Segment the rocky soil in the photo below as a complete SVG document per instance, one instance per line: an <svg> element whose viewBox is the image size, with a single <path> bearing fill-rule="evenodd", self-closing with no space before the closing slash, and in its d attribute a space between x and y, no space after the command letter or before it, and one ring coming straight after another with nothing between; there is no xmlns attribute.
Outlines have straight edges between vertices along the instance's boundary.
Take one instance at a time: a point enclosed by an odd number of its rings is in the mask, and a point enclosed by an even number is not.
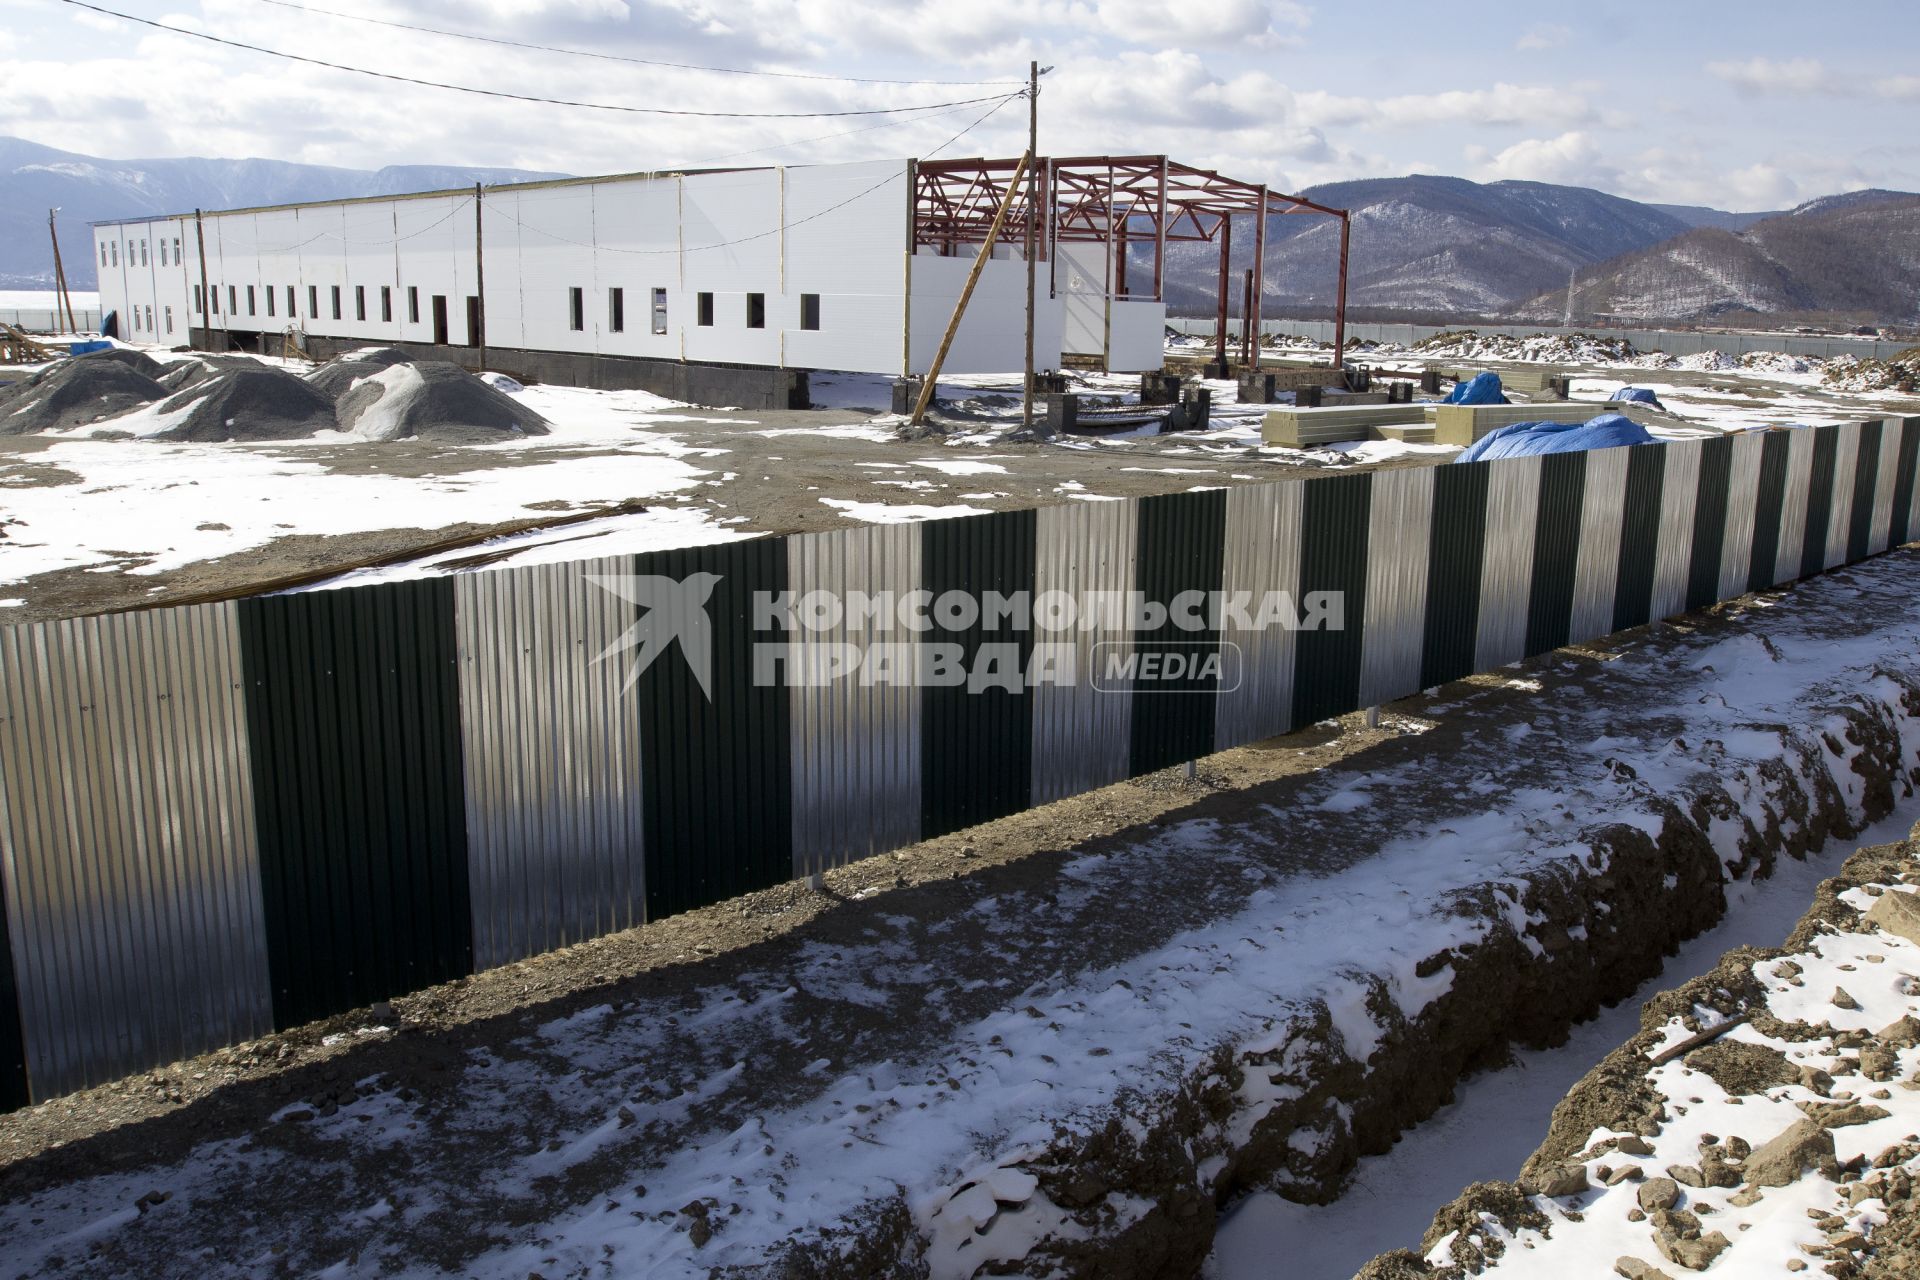
<svg viewBox="0 0 1920 1280"><path fill-rule="evenodd" d="M1844 1280L1892 1280L1920 1274L1920 891L1919 825L1906 841L1861 849L1819 890L1812 906L1780 948L1731 950L1713 970L1646 1003L1640 1032L1593 1069L1556 1110L1545 1140L1513 1182L1475 1184L1437 1215L1418 1252L1381 1255L1361 1271L1361 1280L1456 1280L1468 1276L1562 1276L1568 1257L1607 1258L1626 1280L1662 1280L1712 1268L1747 1276L1817 1272Z"/></svg>

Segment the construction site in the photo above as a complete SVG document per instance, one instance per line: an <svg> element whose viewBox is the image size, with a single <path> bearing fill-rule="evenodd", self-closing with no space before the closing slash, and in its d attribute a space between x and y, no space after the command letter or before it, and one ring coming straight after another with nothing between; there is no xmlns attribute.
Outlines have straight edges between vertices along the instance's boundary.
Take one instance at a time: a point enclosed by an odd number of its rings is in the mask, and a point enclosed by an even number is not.
<svg viewBox="0 0 1920 1280"><path fill-rule="evenodd" d="M910 107L756 112L775 121L936 109L974 123L913 157L718 166L409 188L92 220L99 307L75 306L56 208L44 225L55 285L37 323L0 322L0 1273L25 1277L1136 1277L1140 1280L1416 1280L1913 1275L1920 1243L1920 355L1873 344L1803 354L1744 334L1539 330L1349 331L1348 290L1370 270L1353 209L1163 155L1042 150L1037 61L1023 79ZM1324 315L1275 321L1273 243L1303 225L1325 245ZM971 129L1017 103L1009 156L944 157ZM297 16L475 44L501 38L290 6ZM601 106L439 82L421 66L406 85L580 111ZM219 36L248 57L315 62Z"/></svg>

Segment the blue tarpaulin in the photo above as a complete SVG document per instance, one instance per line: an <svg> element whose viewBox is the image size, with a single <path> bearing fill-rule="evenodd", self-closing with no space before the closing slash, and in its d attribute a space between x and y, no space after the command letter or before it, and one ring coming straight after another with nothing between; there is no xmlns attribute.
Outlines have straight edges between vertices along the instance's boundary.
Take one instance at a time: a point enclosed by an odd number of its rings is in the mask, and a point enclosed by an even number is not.
<svg viewBox="0 0 1920 1280"><path fill-rule="evenodd" d="M1493 405L1509 403L1502 391L1500 376L1492 372L1482 372L1475 375L1470 381L1457 383L1441 403L1464 405Z"/></svg>
<svg viewBox="0 0 1920 1280"><path fill-rule="evenodd" d="M70 343L69 354L73 356L78 356L105 350L111 350L114 344L109 341L93 340Z"/></svg>
<svg viewBox="0 0 1920 1280"><path fill-rule="evenodd" d="M1457 458L1456 463L1608 448L1653 442L1653 438L1645 428L1622 415L1609 413L1597 416L1584 423L1534 422L1516 424L1498 429L1477 441Z"/></svg>
<svg viewBox="0 0 1920 1280"><path fill-rule="evenodd" d="M1655 392L1649 388L1628 386L1618 389L1609 399L1613 401L1642 403L1655 408L1663 408Z"/></svg>

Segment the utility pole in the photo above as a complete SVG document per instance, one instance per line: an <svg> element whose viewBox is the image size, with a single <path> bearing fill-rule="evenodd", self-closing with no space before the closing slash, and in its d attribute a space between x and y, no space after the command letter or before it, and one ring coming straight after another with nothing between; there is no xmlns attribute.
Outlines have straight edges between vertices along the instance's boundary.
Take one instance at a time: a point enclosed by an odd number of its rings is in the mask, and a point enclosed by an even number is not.
<svg viewBox="0 0 1920 1280"><path fill-rule="evenodd" d="M1036 224L1039 186L1037 156L1037 104L1039 69L1037 60L1030 62L1029 103L1029 142L1028 153L1031 163L1028 175L1028 194L1025 233L1025 254L1027 273L1023 422L1024 429L1031 431L1034 419L1035 357Z"/></svg>
<svg viewBox="0 0 1920 1280"><path fill-rule="evenodd" d="M201 284L200 296L203 337L206 350L214 350L209 314L211 295L207 267L203 212L196 208L194 217Z"/></svg>
<svg viewBox="0 0 1920 1280"><path fill-rule="evenodd" d="M67 332L77 333L77 318L73 309L57 237L56 216L59 211L57 207L49 210L49 228L54 262L57 293L56 321L59 320L60 303L64 305Z"/></svg>
<svg viewBox="0 0 1920 1280"><path fill-rule="evenodd" d="M482 201L482 185L477 181L474 188L475 218L476 290L473 323L475 331L470 336L478 350L478 367L484 370L487 364L485 330L484 269L482 227L483 212Z"/></svg>

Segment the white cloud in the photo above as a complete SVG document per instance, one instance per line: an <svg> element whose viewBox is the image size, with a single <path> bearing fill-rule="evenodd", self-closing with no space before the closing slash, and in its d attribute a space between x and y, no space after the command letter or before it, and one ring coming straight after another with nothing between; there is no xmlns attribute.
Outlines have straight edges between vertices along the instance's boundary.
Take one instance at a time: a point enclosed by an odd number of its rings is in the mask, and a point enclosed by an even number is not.
<svg viewBox="0 0 1920 1280"><path fill-rule="evenodd" d="M1303 117L1319 127L1338 128L1364 127L1394 129L1426 128L1438 124L1480 125L1501 127L1544 124L1571 125L1591 123L1598 118L1595 109L1581 94L1558 87L1526 86L1503 82L1486 89L1460 90L1379 98L1341 96L1315 91L1298 95Z"/></svg>
<svg viewBox="0 0 1920 1280"><path fill-rule="evenodd" d="M1490 155L1482 149L1468 156L1482 180L1523 180L1605 188L1616 184L1620 176L1620 170L1610 163L1594 137L1585 131L1573 130L1552 137L1525 139Z"/></svg>
<svg viewBox="0 0 1920 1280"><path fill-rule="evenodd" d="M1569 27L1559 24L1539 24L1531 27L1516 39L1514 48L1523 51L1538 51L1563 47L1572 41L1572 32Z"/></svg>
<svg viewBox="0 0 1920 1280"><path fill-rule="evenodd" d="M1759 95L1787 93L1802 94L1844 91L1844 81L1815 58L1799 58L1780 60L1764 57L1754 57L1742 62L1718 61L1707 64L1709 74L1730 84L1743 93Z"/></svg>

